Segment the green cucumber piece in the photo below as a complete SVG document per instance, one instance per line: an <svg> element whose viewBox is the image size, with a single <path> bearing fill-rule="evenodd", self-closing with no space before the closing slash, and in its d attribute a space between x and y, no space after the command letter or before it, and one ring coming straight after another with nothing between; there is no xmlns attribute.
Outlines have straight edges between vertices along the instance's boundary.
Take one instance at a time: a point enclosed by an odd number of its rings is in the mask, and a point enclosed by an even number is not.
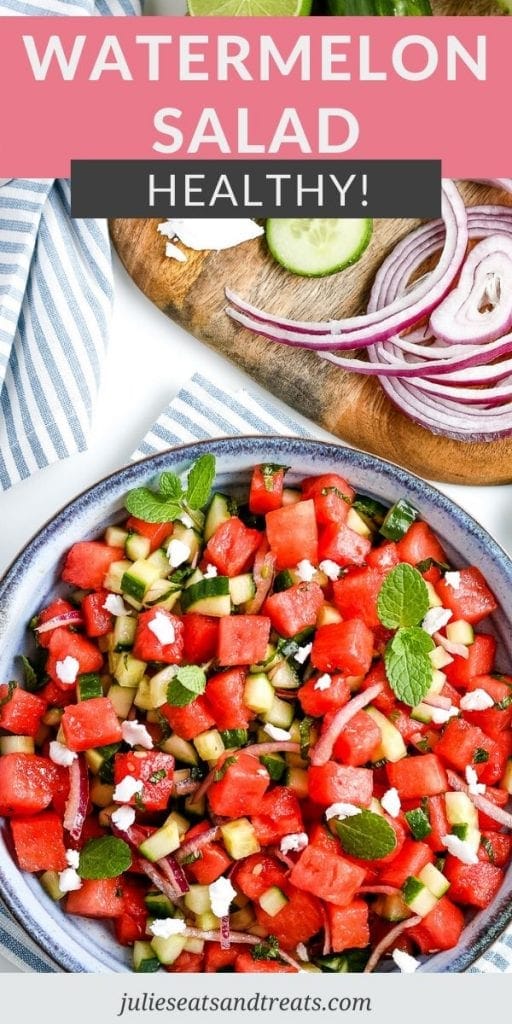
<svg viewBox="0 0 512 1024"><path fill-rule="evenodd" d="M244 729L232 729L228 730L220 731L220 735L226 749L237 748L246 745L248 741L248 732Z"/></svg>
<svg viewBox="0 0 512 1024"><path fill-rule="evenodd" d="M398 541L406 534L409 528L416 519L418 515L418 511L404 499L399 499L388 511L380 528L380 534L387 539L393 541Z"/></svg>
<svg viewBox="0 0 512 1024"><path fill-rule="evenodd" d="M269 249L275 260L292 273L308 277L318 277L330 275L356 262L367 247L371 237L373 222L368 218L340 219L310 218L277 219L269 218L266 222L266 238Z"/></svg>
<svg viewBox="0 0 512 1024"><path fill-rule="evenodd" d="M215 532L219 526L228 521L237 512L233 512L234 504L231 498L224 494L218 492L213 495L207 512L204 527L204 539L207 542Z"/></svg>
<svg viewBox="0 0 512 1024"><path fill-rule="evenodd" d="M273 755L262 755L259 759L261 763L266 769L272 781L280 781L287 770L287 763L278 755L271 754Z"/></svg>
<svg viewBox="0 0 512 1024"><path fill-rule="evenodd" d="M150 917L160 919L173 918L175 911L175 907L167 897L162 892L149 892L145 897L145 903Z"/></svg>
<svg viewBox="0 0 512 1024"><path fill-rule="evenodd" d="M238 606L244 604L252 599L256 592L256 588L254 579L251 573L247 573L234 577L229 578L229 588L231 600L234 606Z"/></svg>
<svg viewBox="0 0 512 1024"><path fill-rule="evenodd" d="M125 543L125 551L128 558L134 562L140 559L146 559L150 553L151 549L151 542L148 538L136 533L129 533Z"/></svg>
<svg viewBox="0 0 512 1024"><path fill-rule="evenodd" d="M86 673L78 676L77 687L78 701L83 701L104 696L100 677L97 673Z"/></svg>
<svg viewBox="0 0 512 1024"><path fill-rule="evenodd" d="M229 615L231 610L231 603L229 583L228 577L217 576L212 578L203 579L182 591L181 604L183 612L192 611L199 612L203 614L218 617Z"/></svg>
<svg viewBox="0 0 512 1024"><path fill-rule="evenodd" d="M133 947L133 964L135 973L152 973L158 971L160 967L160 962L158 958L155 954L150 943L144 941L136 940Z"/></svg>

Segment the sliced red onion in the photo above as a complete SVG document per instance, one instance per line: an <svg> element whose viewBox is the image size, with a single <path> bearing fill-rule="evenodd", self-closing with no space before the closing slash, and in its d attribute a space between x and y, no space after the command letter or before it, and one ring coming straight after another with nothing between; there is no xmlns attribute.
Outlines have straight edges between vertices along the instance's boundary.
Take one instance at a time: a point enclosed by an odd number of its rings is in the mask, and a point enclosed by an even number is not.
<svg viewBox="0 0 512 1024"><path fill-rule="evenodd" d="M35 627L34 631L38 634L43 634L63 626L78 626L83 625L83 619L81 615L78 611L72 610L63 613L48 620L39 626Z"/></svg>
<svg viewBox="0 0 512 1024"><path fill-rule="evenodd" d="M327 911L323 905L322 908L322 912L324 923L324 940L322 953L325 957L330 954L332 950L332 940L330 923L329 918Z"/></svg>
<svg viewBox="0 0 512 1024"><path fill-rule="evenodd" d="M422 918L418 916L413 917L401 922L388 932L386 936L380 941L374 949L364 969L364 973L370 973L375 969L384 953L395 944L397 940L403 932L421 923Z"/></svg>
<svg viewBox="0 0 512 1024"><path fill-rule="evenodd" d="M174 887L161 873L156 866L145 858L140 856L140 868L146 875L159 891L163 892L172 903L178 903L181 898L181 894Z"/></svg>
<svg viewBox="0 0 512 1024"><path fill-rule="evenodd" d="M221 935L220 944L221 949L225 950L229 949L231 944L230 925L230 920L229 915L221 917L221 924L220 931Z"/></svg>
<svg viewBox="0 0 512 1024"><path fill-rule="evenodd" d="M436 337L450 344L464 343L471 345L490 343L512 330L512 238L490 235L476 244L465 260L457 285L432 312L429 326Z"/></svg>
<svg viewBox="0 0 512 1024"><path fill-rule="evenodd" d="M181 779L174 782L173 791L174 795L179 796L189 795L198 791L200 784L192 779Z"/></svg>
<svg viewBox="0 0 512 1024"><path fill-rule="evenodd" d="M178 864L182 864L185 858L201 851L202 847L221 838L220 826L215 826L189 840L184 842L176 852L174 856Z"/></svg>
<svg viewBox="0 0 512 1024"><path fill-rule="evenodd" d="M371 885L360 887L357 891L358 894L365 895L369 894L397 896L401 894L401 890L395 887L387 885Z"/></svg>
<svg viewBox="0 0 512 1024"><path fill-rule="evenodd" d="M463 644L453 642L449 640L440 633L439 632L434 634L433 638L437 644L445 649L447 653L467 659L469 658L469 650L467 646Z"/></svg>
<svg viewBox="0 0 512 1024"><path fill-rule="evenodd" d="M87 813L89 797L89 777L87 765L83 756L78 755L68 768L70 785L69 792L65 808L63 823L64 828L70 835L73 840L79 841Z"/></svg>
<svg viewBox="0 0 512 1024"><path fill-rule="evenodd" d="M440 694L433 694L435 695L428 696L428 695L423 698L423 703L424 703L432 707L445 710L449 710L452 706L452 702L449 697L444 697Z"/></svg>
<svg viewBox="0 0 512 1024"><path fill-rule="evenodd" d="M284 740L277 740L263 743L253 744L243 748L243 752L247 754L251 754L257 757L280 752L296 753L300 753L300 744L296 742Z"/></svg>
<svg viewBox="0 0 512 1024"><path fill-rule="evenodd" d="M189 884L182 868L174 856L170 855L165 858L160 859L157 864L161 871L170 881L179 894L183 895L189 891Z"/></svg>
<svg viewBox="0 0 512 1024"><path fill-rule="evenodd" d="M310 753L310 761L313 766L320 766L326 764L330 759L334 745L340 734L347 724L358 712L369 704L379 695L383 688L383 683L376 683L366 690L359 693L354 697L348 703L338 710Z"/></svg>
<svg viewBox="0 0 512 1024"><path fill-rule="evenodd" d="M452 771L448 769L447 774L449 783L452 789L465 793L473 803L476 808L506 828L512 829L512 814L504 810L503 808L496 805L486 797L471 793L468 786Z"/></svg>
<svg viewBox="0 0 512 1024"><path fill-rule="evenodd" d="M256 587L256 591L254 596L245 607L246 614L257 614L260 610L271 588L274 577L276 561L276 557L269 549L268 542L265 537L256 554L253 571L254 582Z"/></svg>

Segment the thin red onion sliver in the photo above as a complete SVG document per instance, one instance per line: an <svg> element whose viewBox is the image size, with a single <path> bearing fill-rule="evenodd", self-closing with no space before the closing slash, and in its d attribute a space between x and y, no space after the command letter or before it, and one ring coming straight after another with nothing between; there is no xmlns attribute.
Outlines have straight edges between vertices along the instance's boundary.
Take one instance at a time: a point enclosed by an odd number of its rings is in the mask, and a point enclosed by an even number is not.
<svg viewBox="0 0 512 1024"><path fill-rule="evenodd" d="M170 855L159 860L157 865L165 876L169 879L171 883L182 896L189 891L189 884L182 868L174 856Z"/></svg>
<svg viewBox="0 0 512 1024"><path fill-rule="evenodd" d="M448 697L444 697L440 694L434 694L432 695L423 697L423 703L435 708L446 710L450 709L452 705L452 701Z"/></svg>
<svg viewBox="0 0 512 1024"><path fill-rule="evenodd" d="M65 808L63 823L64 828L76 842L80 838L87 813L89 794L89 777L87 765L83 757L79 754L68 768L70 785L69 792Z"/></svg>
<svg viewBox="0 0 512 1024"><path fill-rule="evenodd" d="M401 890L395 887L388 885L369 885L367 886L363 886L357 890L357 893L363 895L374 895L372 894L381 895L379 894L394 896L401 894Z"/></svg>
<svg viewBox="0 0 512 1024"><path fill-rule="evenodd" d="M256 591L254 596L245 608L246 614L257 614L260 610L271 588L275 573L276 557L269 549L268 543L265 539L256 554L253 572L254 581L256 586Z"/></svg>
<svg viewBox="0 0 512 1024"><path fill-rule="evenodd" d="M230 920L229 915L221 917L221 924L220 931L221 935L220 944L221 949L225 950L229 949L231 944L230 927Z"/></svg>
<svg viewBox="0 0 512 1024"><path fill-rule="evenodd" d="M413 927L420 923L422 919L420 916L415 916L399 923L380 941L374 949L364 969L364 973L371 973L379 962L382 956L396 941L404 931Z"/></svg>
<svg viewBox="0 0 512 1024"><path fill-rule="evenodd" d="M512 814L497 806L484 796L472 794L469 790L469 788L458 775L449 769L447 773L449 784L455 790L465 793L473 803L476 808L508 829L512 829Z"/></svg>
<svg viewBox="0 0 512 1024"><path fill-rule="evenodd" d="M444 637L441 633L438 632L434 634L433 638L438 645L444 648L445 651L449 654L461 657L465 659L469 659L469 648L465 645L453 642Z"/></svg>
<svg viewBox="0 0 512 1024"><path fill-rule="evenodd" d="M34 631L39 635L53 630L62 626L81 625L83 624L83 619L81 615L78 611L73 610L64 612L48 620L39 626L36 626Z"/></svg>
<svg viewBox="0 0 512 1024"><path fill-rule="evenodd" d="M320 737L310 754L310 761L313 766L320 766L326 764L332 753L334 745L345 725L361 710L373 701L383 689L383 683L375 683L366 690L361 692L354 697L336 713L326 730Z"/></svg>
<svg viewBox="0 0 512 1024"><path fill-rule="evenodd" d="M184 842L175 853L174 856L179 865L182 863L184 858L192 854L199 852L206 845L219 839L222 834L218 825L189 840Z"/></svg>
<svg viewBox="0 0 512 1024"><path fill-rule="evenodd" d="M322 908L322 912L324 923L324 940L322 953L325 957L330 954L332 950L332 940L330 923L329 918L327 911L323 905Z"/></svg>
<svg viewBox="0 0 512 1024"><path fill-rule="evenodd" d="M140 865L141 869L155 886L173 903L177 903L181 898L181 894L175 890L171 883L164 877L155 865L144 858L140 856Z"/></svg>

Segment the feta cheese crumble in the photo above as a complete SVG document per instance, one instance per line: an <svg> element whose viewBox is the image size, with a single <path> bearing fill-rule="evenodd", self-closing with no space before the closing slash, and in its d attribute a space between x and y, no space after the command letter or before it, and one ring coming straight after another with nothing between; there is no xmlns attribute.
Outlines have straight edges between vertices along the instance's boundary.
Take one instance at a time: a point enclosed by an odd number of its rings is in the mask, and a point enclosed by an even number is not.
<svg viewBox="0 0 512 1024"><path fill-rule="evenodd" d="M478 776L475 768L471 765L467 765L465 769L465 778L468 785L468 790L471 795L484 795L486 791L486 785L478 781Z"/></svg>
<svg viewBox="0 0 512 1024"><path fill-rule="evenodd" d="M264 730L273 740L278 741L282 740L286 741L291 739L291 733L283 729L277 727L269 723L264 726Z"/></svg>
<svg viewBox="0 0 512 1024"><path fill-rule="evenodd" d="M115 788L113 796L114 801L121 803L125 803L132 799L136 794L140 794L143 789L143 784L142 780L135 779L133 776L127 774Z"/></svg>
<svg viewBox="0 0 512 1024"><path fill-rule="evenodd" d="M76 870L78 868L79 864L80 855L78 850L71 849L67 849L65 853L66 860L68 867L72 868Z"/></svg>
<svg viewBox="0 0 512 1024"><path fill-rule="evenodd" d="M341 802L337 802L328 807L325 812L326 818L328 820L335 817L341 819L357 815L361 812L361 808L349 803Z"/></svg>
<svg viewBox="0 0 512 1024"><path fill-rule="evenodd" d="M300 852L308 845L309 841L308 835L305 833L296 833L285 835L280 842L280 851L284 854L291 852Z"/></svg>
<svg viewBox="0 0 512 1024"><path fill-rule="evenodd" d="M58 873L58 886L61 893L66 893L79 890L82 886L82 881L76 870L71 867L69 867Z"/></svg>
<svg viewBox="0 0 512 1024"><path fill-rule="evenodd" d="M397 818L401 809L401 803L397 788L392 787L383 794L380 801L382 808L393 818Z"/></svg>
<svg viewBox="0 0 512 1024"><path fill-rule="evenodd" d="M300 664L304 664L310 654L312 650L312 643L309 643L301 647L300 647L294 655L294 659Z"/></svg>
<svg viewBox="0 0 512 1024"><path fill-rule="evenodd" d="M208 564L204 573L204 578L209 579L217 577L218 573L217 567L212 564Z"/></svg>
<svg viewBox="0 0 512 1024"><path fill-rule="evenodd" d="M124 832L128 830L134 822L136 817L135 810L133 807L123 805L118 808L112 813L111 818L112 822L116 825L119 830Z"/></svg>
<svg viewBox="0 0 512 1024"><path fill-rule="evenodd" d="M453 717L457 716L459 712L457 707L451 705L448 709L433 707L430 708L431 714L431 721L437 725L442 725L449 721Z"/></svg>
<svg viewBox="0 0 512 1024"><path fill-rule="evenodd" d="M103 604L102 608L117 617L126 614L127 610L122 597L116 594L108 594Z"/></svg>
<svg viewBox="0 0 512 1024"><path fill-rule="evenodd" d="M460 707L466 711L477 711L486 710L493 707L494 703L493 699L487 692L480 688L474 690L465 694L460 701Z"/></svg>
<svg viewBox="0 0 512 1024"><path fill-rule="evenodd" d="M77 659L69 655L67 655L64 659L56 662L55 670L58 678L62 683L70 685L75 683L76 681L80 665Z"/></svg>
<svg viewBox="0 0 512 1024"><path fill-rule="evenodd" d="M314 690L324 691L330 688L332 684L332 678L329 674L325 673L318 678L314 685Z"/></svg>
<svg viewBox="0 0 512 1024"><path fill-rule="evenodd" d="M138 745L148 750L153 748L153 741L145 725L135 721L124 720L121 725L122 736L124 741L130 746Z"/></svg>
<svg viewBox="0 0 512 1024"><path fill-rule="evenodd" d="M183 564L190 556L190 548L182 541L173 537L170 542L167 548L167 556L172 568L176 568Z"/></svg>
<svg viewBox="0 0 512 1024"><path fill-rule="evenodd" d="M448 851L452 855L464 864L471 865L479 863L477 855L473 849L467 841L462 840L456 836L451 834L440 838L443 845Z"/></svg>
<svg viewBox="0 0 512 1024"><path fill-rule="evenodd" d="M76 752L72 751L64 744L55 740L50 742L49 749L49 755L51 760L56 764L65 767L69 767L78 756Z"/></svg>
<svg viewBox="0 0 512 1024"><path fill-rule="evenodd" d="M316 569L308 559L302 559L297 565L296 571L301 581L306 582L311 582L316 572Z"/></svg>
<svg viewBox="0 0 512 1024"><path fill-rule="evenodd" d="M186 924L184 920L180 918L165 918L163 919L156 919L150 924L149 929L152 935L156 937L169 938L174 935L183 933L186 929Z"/></svg>
<svg viewBox="0 0 512 1024"><path fill-rule="evenodd" d="M444 580L452 589L457 590L460 588L460 571L451 571L445 573Z"/></svg>
<svg viewBox="0 0 512 1024"><path fill-rule="evenodd" d="M430 635L432 635L444 627L452 617L453 613L451 610L440 607L435 607L428 610L422 623L422 628Z"/></svg>
<svg viewBox="0 0 512 1024"><path fill-rule="evenodd" d="M319 564L319 569L327 576L330 581L335 581L339 578L340 572L340 567L333 560L329 559L323 559Z"/></svg>
<svg viewBox="0 0 512 1024"><path fill-rule="evenodd" d="M219 918L227 916L229 912L230 904L236 895L236 891L229 879L222 876L209 885L209 893L212 912Z"/></svg>
<svg viewBox="0 0 512 1024"><path fill-rule="evenodd" d="M399 949L392 950L392 958L396 965L402 973L414 973L420 965L420 962L415 958L406 952Z"/></svg>
<svg viewBox="0 0 512 1024"><path fill-rule="evenodd" d="M159 642L164 646L174 643L175 639L175 632L174 625L162 611L158 611L155 616L148 625L148 629L152 632Z"/></svg>

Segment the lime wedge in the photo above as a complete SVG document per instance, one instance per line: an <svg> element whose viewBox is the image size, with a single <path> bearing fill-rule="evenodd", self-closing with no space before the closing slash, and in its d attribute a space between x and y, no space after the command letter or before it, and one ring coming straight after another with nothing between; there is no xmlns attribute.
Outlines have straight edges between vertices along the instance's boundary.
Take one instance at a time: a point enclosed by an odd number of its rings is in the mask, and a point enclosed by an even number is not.
<svg viewBox="0 0 512 1024"><path fill-rule="evenodd" d="M188 13L193 16L260 16L286 17L293 16L305 16L311 14L312 0L188 0Z"/></svg>

